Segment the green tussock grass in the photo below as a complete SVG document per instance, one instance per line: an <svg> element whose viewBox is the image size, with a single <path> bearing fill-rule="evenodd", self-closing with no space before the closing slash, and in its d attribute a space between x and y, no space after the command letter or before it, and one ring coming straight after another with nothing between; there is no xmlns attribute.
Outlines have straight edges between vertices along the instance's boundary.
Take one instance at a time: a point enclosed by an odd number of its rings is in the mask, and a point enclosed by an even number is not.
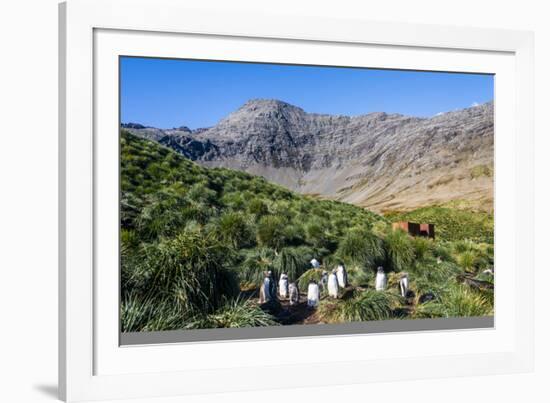
<svg viewBox="0 0 550 403"><path fill-rule="evenodd" d="M439 300L417 306L412 318L463 317L489 316L494 314L493 305L493 301L483 294L470 289L464 286L453 286L448 289L444 295L439 298Z"/></svg>
<svg viewBox="0 0 550 403"><path fill-rule="evenodd" d="M298 284L299 290L303 291L303 292L307 291L308 286L311 281L318 282L319 282L322 276L322 271L324 270L320 268L316 269L313 268L308 270L301 275L298 280Z"/></svg>
<svg viewBox="0 0 550 403"><path fill-rule="evenodd" d="M492 165L484 164L480 165L477 165L471 168L470 171L470 175L471 179L476 179L482 177L493 177L493 171L494 173L493 167Z"/></svg>
<svg viewBox="0 0 550 403"><path fill-rule="evenodd" d="M387 292L378 292L371 290L360 292L354 297L345 300L331 301L323 301L319 310L319 315L324 323L339 323L389 319L392 315L392 308L398 296Z"/></svg>
<svg viewBox="0 0 550 403"><path fill-rule="evenodd" d="M435 234L438 239L449 241L457 241L467 239L477 242L493 243L494 219L492 214L484 212L478 212L442 207L426 207L403 213L389 213L385 216L393 222L402 221L408 221L420 223L431 223L435 224Z"/></svg>
<svg viewBox="0 0 550 403"><path fill-rule="evenodd" d="M492 289L475 290L462 284L464 276L488 283L493 280L481 272L493 266L492 216L444 208L426 208L403 214L384 217L359 207L344 203L297 194L257 176L229 169L202 167L166 148L121 131L121 308L121 327L124 332L206 328L222 328L278 325L278 317L258 306L256 296L266 271L271 271L275 282L283 272L305 292L310 281L320 281L322 270L330 271L342 262L347 267L350 286L338 300L323 300L318 312L322 321L333 323L398 318L411 311L410 317L438 317L487 314L492 311ZM391 223L399 219L436 223L436 240L413 238L404 232L391 230ZM415 297L406 301L398 295L398 273L408 272ZM389 278L389 288L384 292L373 291L376 266L384 266ZM419 305L419 298L426 293L434 294L435 301ZM314 257L322 263L322 269L311 269L310 261Z"/></svg>
<svg viewBox="0 0 550 403"><path fill-rule="evenodd" d="M232 301L229 301L216 312L206 316L197 320L192 320L184 326L187 329L222 328L237 328L254 327L277 326L278 324L271 315L264 311L252 301L248 300L236 299Z"/></svg>

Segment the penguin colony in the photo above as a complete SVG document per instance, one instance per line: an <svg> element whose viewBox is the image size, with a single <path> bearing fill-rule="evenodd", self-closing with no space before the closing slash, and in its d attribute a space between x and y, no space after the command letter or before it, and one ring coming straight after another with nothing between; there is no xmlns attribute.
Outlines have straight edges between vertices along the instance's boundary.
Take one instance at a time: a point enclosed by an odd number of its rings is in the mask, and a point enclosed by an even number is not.
<svg viewBox="0 0 550 403"><path fill-rule="evenodd" d="M340 264L330 272L323 270L319 282L314 281L310 281L307 288L307 306L311 308L315 308L319 305L321 293L326 293L329 298L338 299L339 289L345 288L349 285L347 272L344 264ZM290 282L287 273L281 273L277 287L271 271L265 271L264 278L259 293L259 303L262 304L278 299L288 299L291 306L299 305L300 300L300 292L296 282ZM380 266L377 270L374 284L376 291L382 291L386 289L388 280L384 268ZM409 289L409 279L407 273L403 273L399 280L399 290L402 297L407 297ZM315 258L310 261L312 268L320 268L321 264Z"/></svg>
<svg viewBox="0 0 550 403"><path fill-rule="evenodd" d="M277 299L277 297L281 299L288 299L291 306L298 305L300 301L300 294L298 286L296 282L290 282L287 273L281 273L278 283L276 287L271 270L264 272L264 278L259 291L259 304L263 304ZM307 293L307 305L311 308L316 308L319 304L321 293L327 292L332 298L338 298L338 288L345 288L348 284L346 269L342 263L329 275L327 271L323 271L319 282L312 281L308 284ZM313 259L310 261L312 268L320 268L320 261Z"/></svg>

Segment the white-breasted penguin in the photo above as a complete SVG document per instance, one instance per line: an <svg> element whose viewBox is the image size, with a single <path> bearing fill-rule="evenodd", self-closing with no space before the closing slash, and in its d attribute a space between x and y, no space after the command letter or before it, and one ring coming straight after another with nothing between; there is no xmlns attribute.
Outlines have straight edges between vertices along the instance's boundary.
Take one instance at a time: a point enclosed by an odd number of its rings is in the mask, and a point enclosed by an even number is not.
<svg viewBox="0 0 550 403"><path fill-rule="evenodd" d="M338 296L338 281L336 271L336 269L331 272L328 278L328 285L327 283L329 297L330 296L336 299Z"/></svg>
<svg viewBox="0 0 550 403"><path fill-rule="evenodd" d="M339 264L337 268L337 276L338 284L340 288L344 288L348 286L348 281L347 272L344 265L343 264Z"/></svg>
<svg viewBox="0 0 550 403"><path fill-rule="evenodd" d="M376 291L380 291L385 289L387 284L387 277L382 266L377 267L377 272L375 280L375 287Z"/></svg>
<svg viewBox="0 0 550 403"><path fill-rule="evenodd" d="M299 291L298 286L294 283L290 283L289 286L289 297L290 305L297 305L299 302Z"/></svg>
<svg viewBox="0 0 550 403"><path fill-rule="evenodd" d="M264 279L260 288L260 292L259 303L262 304L273 300L276 296L274 284L272 278L272 271L268 271L264 273Z"/></svg>
<svg viewBox="0 0 550 403"><path fill-rule="evenodd" d="M320 298L319 285L315 282L310 282L308 286L307 301L308 308L309 307L314 308L318 306Z"/></svg>
<svg viewBox="0 0 550 403"><path fill-rule="evenodd" d="M258 303L261 304L265 303L266 301L266 297L264 283L266 275L267 277L267 273L268 272L264 271L264 279L263 279L259 289L259 296Z"/></svg>
<svg viewBox="0 0 550 403"><path fill-rule="evenodd" d="M405 298L407 295L408 290L409 288L409 284L408 273L403 273L403 274L400 279L399 284L400 288L401 296Z"/></svg>
<svg viewBox="0 0 550 403"><path fill-rule="evenodd" d="M283 273L282 273L280 277L279 284L279 297L287 299L286 298L288 297L289 287L288 278L287 274Z"/></svg>

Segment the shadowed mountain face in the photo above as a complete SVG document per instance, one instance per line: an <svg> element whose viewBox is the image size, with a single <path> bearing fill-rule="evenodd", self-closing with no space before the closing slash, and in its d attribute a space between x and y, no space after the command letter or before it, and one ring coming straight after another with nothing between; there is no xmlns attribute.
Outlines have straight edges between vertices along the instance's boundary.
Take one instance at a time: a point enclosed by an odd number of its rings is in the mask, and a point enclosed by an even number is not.
<svg viewBox="0 0 550 403"><path fill-rule="evenodd" d="M492 212L493 204L493 102L447 113L427 119L411 117L396 114L376 113L352 117L305 113L301 108L276 100L251 100L211 128L192 131L186 127L164 130L133 124L122 125L131 133L160 143L203 165L237 169L261 176L299 192L349 202L379 212L394 210L402 211L430 205L451 203Z"/></svg>

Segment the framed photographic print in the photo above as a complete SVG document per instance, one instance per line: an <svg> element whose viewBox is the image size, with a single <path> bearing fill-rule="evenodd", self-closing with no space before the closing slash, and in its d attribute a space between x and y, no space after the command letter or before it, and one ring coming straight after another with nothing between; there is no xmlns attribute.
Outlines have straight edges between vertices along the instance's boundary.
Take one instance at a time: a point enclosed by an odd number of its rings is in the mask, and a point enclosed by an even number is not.
<svg viewBox="0 0 550 403"><path fill-rule="evenodd" d="M528 371L533 363L532 164L532 34L524 32L258 15L232 15L190 9L170 1L72 1L60 5L60 392L65 400L143 397L273 388L260 370L280 370L288 374L286 387L397 380L425 377ZM420 369L411 374L403 364ZM330 381L321 376L330 368ZM334 356L318 351L339 351Z"/></svg>
<svg viewBox="0 0 550 403"><path fill-rule="evenodd" d="M152 342L361 333L405 330L493 327L494 291L493 201L494 197L494 74L435 72L372 68L119 56L120 157L120 310L121 344L143 344ZM191 121L181 125L182 114Z"/></svg>

